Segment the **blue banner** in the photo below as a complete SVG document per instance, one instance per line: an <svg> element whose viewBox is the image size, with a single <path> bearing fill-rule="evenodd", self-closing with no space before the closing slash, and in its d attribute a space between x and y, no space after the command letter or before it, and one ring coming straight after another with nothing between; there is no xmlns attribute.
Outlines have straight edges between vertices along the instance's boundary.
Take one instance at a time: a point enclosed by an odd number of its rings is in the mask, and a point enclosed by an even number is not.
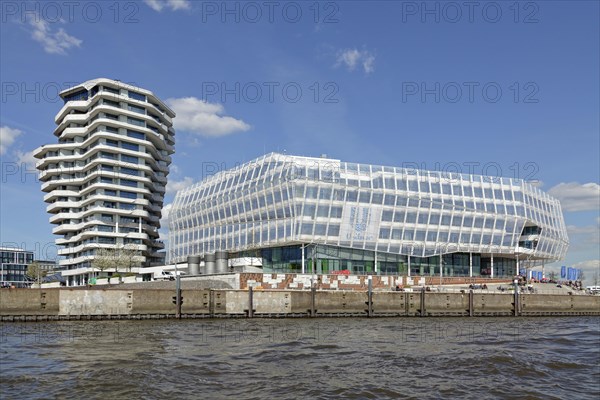
<svg viewBox="0 0 600 400"><path fill-rule="evenodd" d="M537 279L540 280L542 279L543 275L542 271L538 271L537 276L538 276Z"/></svg>
<svg viewBox="0 0 600 400"><path fill-rule="evenodd" d="M561 266L561 271L560 275L561 279L565 279L566 277L566 266Z"/></svg>

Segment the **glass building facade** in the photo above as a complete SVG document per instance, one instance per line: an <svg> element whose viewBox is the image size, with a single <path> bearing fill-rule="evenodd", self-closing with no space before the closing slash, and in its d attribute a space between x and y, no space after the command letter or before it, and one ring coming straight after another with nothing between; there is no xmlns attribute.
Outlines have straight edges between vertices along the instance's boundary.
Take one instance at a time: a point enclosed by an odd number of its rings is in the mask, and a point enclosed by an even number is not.
<svg viewBox="0 0 600 400"><path fill-rule="evenodd" d="M551 262L563 258L568 246L568 239L559 201L526 182L518 179L449 173L343 162L334 159L301 157L272 153L233 169L221 172L178 192L169 216L168 262L185 262L189 255L201 255L221 250L240 255L262 256L264 271L300 272L304 263L305 270L323 273L342 270L358 273L463 276L509 276L517 273L517 265Z"/></svg>
<svg viewBox="0 0 600 400"><path fill-rule="evenodd" d="M0 282L3 287L7 285L13 285L17 287L27 287L29 284L26 274L28 265L34 261L34 256L33 252L17 248L7 247L0 247Z"/></svg>

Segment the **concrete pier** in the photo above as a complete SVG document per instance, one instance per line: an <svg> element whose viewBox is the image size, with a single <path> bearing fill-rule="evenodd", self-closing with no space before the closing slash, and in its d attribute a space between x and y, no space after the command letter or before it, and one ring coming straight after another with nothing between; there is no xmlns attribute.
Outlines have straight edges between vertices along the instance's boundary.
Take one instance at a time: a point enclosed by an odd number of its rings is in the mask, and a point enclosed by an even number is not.
<svg viewBox="0 0 600 400"><path fill-rule="evenodd" d="M370 316L374 317L389 316L403 317L474 316L600 315L600 295L519 294L516 302L513 293L467 293L373 291L289 290L256 290L222 289L182 290L181 318L230 317L249 317ZM168 289L5 289L0 291L0 321L95 319L126 319L175 318L178 309L173 301L175 291Z"/></svg>

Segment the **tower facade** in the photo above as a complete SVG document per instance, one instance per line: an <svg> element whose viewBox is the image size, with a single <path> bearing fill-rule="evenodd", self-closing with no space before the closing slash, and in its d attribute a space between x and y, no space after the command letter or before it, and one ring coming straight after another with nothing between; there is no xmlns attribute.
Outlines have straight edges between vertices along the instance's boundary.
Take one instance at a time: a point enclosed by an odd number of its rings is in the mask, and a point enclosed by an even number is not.
<svg viewBox="0 0 600 400"><path fill-rule="evenodd" d="M127 249L138 267L157 265L164 262L163 243L159 241L160 218L169 170L175 142L172 121L176 114L150 91L109 79L101 78L85 82L59 93L65 104L55 117L57 144L45 145L35 150L44 196L51 223L55 225L53 233L57 235L56 244L60 246L59 255L64 256L59 265L71 284L84 284L93 273L92 262L104 249Z"/></svg>

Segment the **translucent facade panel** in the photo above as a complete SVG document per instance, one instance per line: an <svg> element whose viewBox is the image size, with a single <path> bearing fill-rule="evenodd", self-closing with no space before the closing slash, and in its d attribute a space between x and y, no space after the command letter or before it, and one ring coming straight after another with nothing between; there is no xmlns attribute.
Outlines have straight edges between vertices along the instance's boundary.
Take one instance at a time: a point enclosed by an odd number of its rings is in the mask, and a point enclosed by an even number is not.
<svg viewBox="0 0 600 400"><path fill-rule="evenodd" d="M559 202L526 182L504 178L439 173L341 162L337 160L269 154L241 166L212 176L177 193L169 217L169 262L184 262L187 256L219 250L236 252L259 248L267 248L301 242L359 249L377 249L385 252L423 257L431 257L448 252L496 253L511 258L517 253L529 258L552 261L563 257L569 243ZM527 227L540 227L533 231Z"/></svg>

